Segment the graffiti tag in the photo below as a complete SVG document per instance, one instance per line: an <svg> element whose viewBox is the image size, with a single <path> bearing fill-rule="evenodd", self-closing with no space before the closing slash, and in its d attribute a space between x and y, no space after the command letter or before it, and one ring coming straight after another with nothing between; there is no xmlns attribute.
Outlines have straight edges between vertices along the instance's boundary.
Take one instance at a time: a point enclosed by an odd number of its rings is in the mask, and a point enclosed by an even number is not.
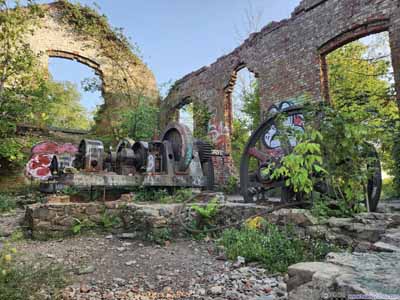
<svg viewBox="0 0 400 300"><path fill-rule="evenodd" d="M274 157L280 157L284 155L281 145L279 129L274 125L272 125L265 134L262 139L263 143L267 149L268 154ZM291 116L290 116L283 122L283 126L293 129L293 132L304 132L304 118L303 114L296 114ZM296 105L291 101L284 101L276 105L271 106L268 111L268 115L274 114L282 111L290 107ZM297 142L294 135L288 137L290 145L293 147L296 146Z"/></svg>

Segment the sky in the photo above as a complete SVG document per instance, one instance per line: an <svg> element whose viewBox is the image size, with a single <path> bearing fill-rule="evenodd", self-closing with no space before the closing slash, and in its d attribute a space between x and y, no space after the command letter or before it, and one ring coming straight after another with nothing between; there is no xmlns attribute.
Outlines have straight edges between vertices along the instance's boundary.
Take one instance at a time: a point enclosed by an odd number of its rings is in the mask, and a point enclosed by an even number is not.
<svg viewBox="0 0 400 300"><path fill-rule="evenodd" d="M164 0L96 0L102 11L107 16L112 26L124 28L126 35L139 46L144 61L154 73L159 86L165 86L167 82L172 82L195 70L212 63L221 56L230 52L240 44L243 38L247 36L246 13L261 17L259 23L260 27L267 25L270 21L279 21L290 16L295 7L299 4L300 0ZM49 67L54 79L58 81L71 81L80 86L83 79L94 75L91 69L81 64L61 59L51 59ZM90 111L98 104L100 95L81 92L83 105ZM91 5L93 0L81 0L80 3ZM37 1L41 3L48 3L53 1Z"/></svg>

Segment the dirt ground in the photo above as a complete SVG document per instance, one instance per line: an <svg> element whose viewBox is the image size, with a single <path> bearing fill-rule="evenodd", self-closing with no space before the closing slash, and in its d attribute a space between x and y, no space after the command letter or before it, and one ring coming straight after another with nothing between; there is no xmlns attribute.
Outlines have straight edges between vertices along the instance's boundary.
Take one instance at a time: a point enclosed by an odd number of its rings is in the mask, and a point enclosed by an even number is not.
<svg viewBox="0 0 400 300"><path fill-rule="evenodd" d="M135 240L124 240L112 235L96 235L94 236L83 236L60 240L43 242L26 240L16 243L17 250L21 255L21 260L37 263L44 263L53 262L63 265L72 276L72 283L64 292L64 300L131 299L258 299L262 300L275 299L286 299L285 285L281 277L269 276L266 271L255 266L246 266L226 261L213 241L180 240L160 246L153 243L147 243Z"/></svg>

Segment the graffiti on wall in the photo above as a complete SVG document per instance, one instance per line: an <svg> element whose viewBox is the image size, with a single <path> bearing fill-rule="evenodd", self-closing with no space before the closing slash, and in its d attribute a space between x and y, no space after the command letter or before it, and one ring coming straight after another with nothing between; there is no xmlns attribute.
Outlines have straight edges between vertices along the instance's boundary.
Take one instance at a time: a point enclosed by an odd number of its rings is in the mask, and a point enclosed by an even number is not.
<svg viewBox="0 0 400 300"><path fill-rule="evenodd" d="M42 142L32 147L31 151L31 155L29 160L26 166L26 176L33 179L44 180L49 180L52 176L52 165L57 160L57 168L63 169L66 167L71 167L76 153L78 152L78 148L74 145L69 143L60 145L54 142Z"/></svg>
<svg viewBox="0 0 400 300"><path fill-rule="evenodd" d="M263 143L269 155L273 157L280 157L284 155L281 145L280 135L279 130L275 125L272 125L262 138ZM283 127L289 127L294 130L291 132L304 132L304 118L303 114L296 114L288 117L283 123ZM275 114L285 110L290 107L296 104L292 101L284 101L277 104L272 105L269 109L267 113L269 115ZM296 146L297 142L295 137L296 136L292 135L288 137L290 145L293 147Z"/></svg>
<svg viewBox="0 0 400 300"><path fill-rule="evenodd" d="M223 149L226 144L227 144L229 137L229 128L221 121L217 121L216 118L215 118L210 121L209 129L209 133L208 134L212 141L215 146L219 149Z"/></svg>

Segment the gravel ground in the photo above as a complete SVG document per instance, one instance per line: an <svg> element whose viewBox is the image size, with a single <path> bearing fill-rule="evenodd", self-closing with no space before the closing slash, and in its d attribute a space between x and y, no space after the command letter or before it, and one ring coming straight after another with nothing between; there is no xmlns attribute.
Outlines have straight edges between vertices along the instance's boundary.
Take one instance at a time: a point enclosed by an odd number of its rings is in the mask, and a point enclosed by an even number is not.
<svg viewBox="0 0 400 300"><path fill-rule="evenodd" d="M286 299L286 287L282 277L268 275L266 271L255 266L246 266L241 259L234 263L226 261L217 252L217 247L211 242L201 242L184 240L168 243L164 246L155 245L133 240L122 240L115 236L84 236L56 241L41 242L33 241L22 241L17 244L18 251L22 254L21 259L27 261L42 262L52 262L62 264L73 276L73 284L66 289L63 294L65 300L73 300L154 299L239 299L259 300Z"/></svg>

